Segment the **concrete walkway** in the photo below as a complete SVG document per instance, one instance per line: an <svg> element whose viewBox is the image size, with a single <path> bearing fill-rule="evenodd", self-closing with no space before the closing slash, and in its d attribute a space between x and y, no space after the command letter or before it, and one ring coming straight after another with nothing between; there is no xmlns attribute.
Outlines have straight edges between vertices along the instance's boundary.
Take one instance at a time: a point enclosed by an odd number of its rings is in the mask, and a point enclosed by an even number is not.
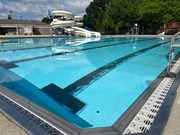
<svg viewBox="0 0 180 135"><path fill-rule="evenodd" d="M180 87L177 94L177 95L172 108L171 113L168 120L167 124L165 128L164 133L163 135L180 135Z"/></svg>
<svg viewBox="0 0 180 135"><path fill-rule="evenodd" d="M1 112L0 113L0 135L28 135L28 133L26 132L12 121L8 118Z"/></svg>

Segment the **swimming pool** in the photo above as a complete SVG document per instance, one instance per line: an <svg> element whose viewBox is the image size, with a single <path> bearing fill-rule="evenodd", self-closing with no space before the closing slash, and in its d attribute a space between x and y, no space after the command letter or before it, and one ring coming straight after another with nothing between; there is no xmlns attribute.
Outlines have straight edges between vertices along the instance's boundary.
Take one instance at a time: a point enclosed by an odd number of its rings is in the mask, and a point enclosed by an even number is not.
<svg viewBox="0 0 180 135"><path fill-rule="evenodd" d="M6 39L6 42L1 42L0 64L1 84L6 87L33 102L62 118L63 118L81 128L88 128L107 127L113 125L135 101L166 67L168 63L167 57L170 39L150 38L125 37L123 38L112 38L90 39L63 38L31 39Z"/></svg>

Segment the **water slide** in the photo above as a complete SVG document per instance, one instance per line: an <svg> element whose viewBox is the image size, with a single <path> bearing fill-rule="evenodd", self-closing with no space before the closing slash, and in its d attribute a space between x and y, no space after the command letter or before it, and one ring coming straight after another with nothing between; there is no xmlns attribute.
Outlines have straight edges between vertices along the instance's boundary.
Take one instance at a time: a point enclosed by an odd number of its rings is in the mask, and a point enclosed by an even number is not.
<svg viewBox="0 0 180 135"><path fill-rule="evenodd" d="M96 32L83 29L84 28L77 27L73 26L75 27L67 28L64 30L69 34L75 35L75 36L90 37L99 37L102 35L98 32Z"/></svg>
<svg viewBox="0 0 180 135"><path fill-rule="evenodd" d="M51 25L55 32L56 30L61 31L62 34L64 34L64 30L66 34L75 36L80 37L99 37L102 35L98 32L97 32L86 30L82 28L79 28L83 26L83 21L82 23L83 17L84 16L74 16L74 14L70 12L61 10L52 10L52 12L49 11L49 15L52 20L53 18L53 20L50 25Z"/></svg>

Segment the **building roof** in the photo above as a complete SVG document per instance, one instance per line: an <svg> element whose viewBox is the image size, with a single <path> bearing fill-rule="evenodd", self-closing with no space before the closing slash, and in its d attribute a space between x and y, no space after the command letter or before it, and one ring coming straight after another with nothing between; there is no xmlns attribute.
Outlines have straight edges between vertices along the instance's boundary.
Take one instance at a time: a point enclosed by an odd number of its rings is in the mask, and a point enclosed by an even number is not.
<svg viewBox="0 0 180 135"><path fill-rule="evenodd" d="M6 24L11 25L12 23L12 25L16 24L15 25L17 24L22 25L22 24L27 25L39 25L48 26L50 25L43 22L35 20L21 20L11 19L13 20L7 19L0 19L0 25L4 24L8 25Z"/></svg>

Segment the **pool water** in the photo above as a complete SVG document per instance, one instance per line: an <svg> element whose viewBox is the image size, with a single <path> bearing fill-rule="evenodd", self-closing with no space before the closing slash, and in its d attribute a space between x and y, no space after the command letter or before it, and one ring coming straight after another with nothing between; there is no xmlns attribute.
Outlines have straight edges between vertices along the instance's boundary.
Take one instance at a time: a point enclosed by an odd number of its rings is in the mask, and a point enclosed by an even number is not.
<svg viewBox="0 0 180 135"><path fill-rule="evenodd" d="M70 38L22 39L16 42L12 45L13 41L9 38L9 42L1 43L0 62L0 74L7 73L8 81L2 79L1 84L51 112L61 117L82 128L106 127L114 124L133 103L156 78L165 68L168 64L167 56L169 49L170 39L166 38L163 40L159 38L141 38L125 37L123 38L114 38L88 39ZM1 78L7 75L3 75Z"/></svg>

